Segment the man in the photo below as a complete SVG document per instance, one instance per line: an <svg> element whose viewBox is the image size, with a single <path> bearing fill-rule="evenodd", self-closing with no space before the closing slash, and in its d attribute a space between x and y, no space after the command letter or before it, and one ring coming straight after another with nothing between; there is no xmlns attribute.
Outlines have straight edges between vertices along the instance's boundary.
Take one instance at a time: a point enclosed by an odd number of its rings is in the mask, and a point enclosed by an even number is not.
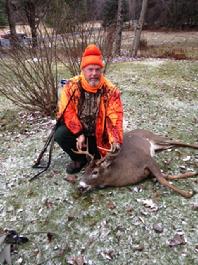
<svg viewBox="0 0 198 265"><path fill-rule="evenodd" d="M59 118L63 116L62 121L55 133L55 140L60 146L70 157L72 161L67 167L66 170L68 174L74 174L80 171L84 167L87 162L86 156L83 154L77 154L72 150L81 150L85 147L87 142L89 153L94 155L95 159L97 159L105 155L105 151L97 147L108 148L112 146L112 150L115 151L119 149L123 141L123 110L119 90L108 80L104 76L102 72L103 66L102 55L100 50L95 44L90 44L84 51L81 62L81 74L71 79L67 82L62 90L58 106L58 112L57 117Z"/></svg>

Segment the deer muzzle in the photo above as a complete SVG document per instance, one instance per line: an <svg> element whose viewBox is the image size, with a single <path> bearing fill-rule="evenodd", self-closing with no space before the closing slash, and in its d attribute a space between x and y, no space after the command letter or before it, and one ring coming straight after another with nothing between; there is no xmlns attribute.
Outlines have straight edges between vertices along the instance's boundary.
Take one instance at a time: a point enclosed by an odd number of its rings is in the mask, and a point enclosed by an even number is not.
<svg viewBox="0 0 198 265"><path fill-rule="evenodd" d="M80 181L78 188L78 190L82 193L89 191L92 189L92 186L86 184L84 181Z"/></svg>

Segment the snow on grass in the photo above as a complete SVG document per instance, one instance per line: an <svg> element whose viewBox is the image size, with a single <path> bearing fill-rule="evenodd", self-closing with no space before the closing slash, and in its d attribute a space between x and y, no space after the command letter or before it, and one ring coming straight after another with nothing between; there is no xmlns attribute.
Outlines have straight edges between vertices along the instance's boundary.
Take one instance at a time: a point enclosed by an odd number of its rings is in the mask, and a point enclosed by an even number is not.
<svg viewBox="0 0 198 265"><path fill-rule="evenodd" d="M1 165L0 192L0 228L14 229L26 235L31 241L18 247L18 251L12 255L13 264L80 264L101 265L109 263L114 264L150 264L197 264L197 214L198 194L187 200L155 182L149 180L133 186L120 188L110 188L96 191L81 196L77 190L77 184L68 183L65 179L65 168L69 159L56 144L53 154L51 168L43 175L32 183L28 182L28 178L39 171L30 167L37 157L54 123L48 117L44 118L18 110L14 105L3 105L5 99L1 98L0 112L4 120L0 122L0 161ZM179 138L187 142L197 142L198 117L197 78L197 62L158 60L154 59L112 64L107 76L120 87L125 111L125 129L146 128L174 138ZM167 152L159 156L158 161L164 172L180 172L187 169L193 170L197 168L197 155L195 151L179 149L174 152ZM198 191L197 178L179 181L175 184L186 190L194 189ZM170 247L168 242L173 242L176 233L182 233L187 240L185 244L177 242L176 246ZM161 226L163 232L159 233L153 228ZM148 205L156 205L155 211ZM151 204L144 205L145 200Z"/></svg>

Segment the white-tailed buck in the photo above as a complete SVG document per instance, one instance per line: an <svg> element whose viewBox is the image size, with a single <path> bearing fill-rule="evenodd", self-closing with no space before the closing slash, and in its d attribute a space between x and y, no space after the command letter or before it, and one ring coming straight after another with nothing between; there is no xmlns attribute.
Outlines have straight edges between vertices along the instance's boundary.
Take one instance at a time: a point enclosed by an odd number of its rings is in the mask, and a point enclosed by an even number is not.
<svg viewBox="0 0 198 265"><path fill-rule="evenodd" d="M124 141L120 151L116 154L109 153L104 157L97 161L92 160L86 168L79 185L79 189L85 191L98 187L103 188L109 186L119 187L137 183L145 179L150 176L154 177L163 185L170 188L176 192L189 199L193 195L193 191L186 191L182 190L170 183L169 183L167 179L174 179L191 177L197 175L198 172L190 172L173 176L166 177L162 174L160 169L153 157L156 152L178 147L184 147L198 149L198 145L194 144L186 144L179 141L169 139L165 137L159 136L147 130L138 129L125 133L124 137ZM90 156L87 150L83 152Z"/></svg>

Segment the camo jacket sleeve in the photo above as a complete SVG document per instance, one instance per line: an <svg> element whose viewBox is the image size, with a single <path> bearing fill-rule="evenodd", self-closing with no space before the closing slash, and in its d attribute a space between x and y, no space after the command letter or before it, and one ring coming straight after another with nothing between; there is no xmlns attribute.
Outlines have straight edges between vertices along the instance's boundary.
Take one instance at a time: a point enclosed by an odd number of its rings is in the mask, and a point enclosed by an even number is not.
<svg viewBox="0 0 198 265"><path fill-rule="evenodd" d="M123 108L121 100L121 98L119 90L118 90L115 86L109 94L107 102L106 111L106 128L109 141L110 144L115 142L118 143L122 144L123 140Z"/></svg>
<svg viewBox="0 0 198 265"><path fill-rule="evenodd" d="M70 131L77 136L81 134L82 132L82 125L78 117L77 112L77 103L79 99L79 90L77 84L74 82L67 82L69 83L65 85L63 90L62 90L58 106L58 111L57 118L58 116L59 118L64 111L63 119L65 124Z"/></svg>

